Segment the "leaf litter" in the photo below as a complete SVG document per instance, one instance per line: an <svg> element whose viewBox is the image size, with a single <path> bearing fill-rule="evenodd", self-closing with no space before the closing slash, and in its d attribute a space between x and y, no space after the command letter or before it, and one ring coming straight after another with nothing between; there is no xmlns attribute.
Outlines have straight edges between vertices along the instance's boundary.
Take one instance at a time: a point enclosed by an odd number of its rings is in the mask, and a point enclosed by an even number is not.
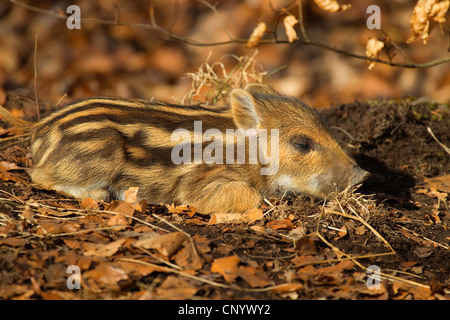
<svg viewBox="0 0 450 320"><path fill-rule="evenodd" d="M449 145L449 112L446 106L403 100L399 101L368 101L336 106L324 111L332 124L337 137L363 168L374 173L372 181L357 190L346 190L323 202L318 202L308 197L289 194L284 190L264 200L262 205L241 215L232 215L218 212L211 216L199 215L194 207L169 204L149 204L136 198L137 187L127 190L126 200L101 203L89 198L77 200L54 191L41 189L31 184L24 168L31 165L27 142L21 140L11 146L9 139L0 160L0 298L8 299L260 299L448 299L450 292L448 213L448 182L449 160L444 148L427 133L429 127L443 145ZM257 76L235 77L229 83L218 81L211 65L205 65L196 81L189 99L208 87L209 100L220 101L231 85L252 79L261 80L261 72ZM81 290L71 290L66 287L67 269L72 264L81 269ZM368 287L369 266L380 266L380 286L374 289ZM237 59L241 73L250 71L254 66L254 60Z"/></svg>

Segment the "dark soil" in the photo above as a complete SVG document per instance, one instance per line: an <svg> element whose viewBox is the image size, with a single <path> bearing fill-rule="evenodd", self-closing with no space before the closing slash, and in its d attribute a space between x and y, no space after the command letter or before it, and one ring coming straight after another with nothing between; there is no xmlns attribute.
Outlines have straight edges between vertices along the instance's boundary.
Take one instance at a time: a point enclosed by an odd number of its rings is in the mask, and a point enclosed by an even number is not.
<svg viewBox="0 0 450 320"><path fill-rule="evenodd" d="M89 272L105 262L116 263L122 257L138 258L147 256L127 245L114 255L93 259L86 268L85 288L73 292L65 287L65 273L57 266L69 264L69 256L83 257L83 245L77 247L70 240L83 242L94 241L92 236L113 241L144 226L135 220L122 231L101 230L89 235L81 233L58 237L36 236L45 219L40 215L28 220L23 218L24 202L32 200L57 208L80 208L80 202L52 191L39 189L31 184L25 170L11 170L15 178L0 180L1 195L0 208L0 298L9 299L16 298L39 299L72 298L104 299L111 298L178 298L163 295L163 286L170 277L176 276L195 288L195 293L181 298L225 299L448 299L450 287L449 221L448 198L439 200L428 191L427 178L444 176L450 172L450 157L427 131L428 126L443 145L450 146L450 115L448 107L431 102L411 99L398 101L369 101L340 105L324 110L338 139L361 167L373 173L369 181L356 192L369 201L370 214L365 220L395 250L395 254L382 255L390 251L377 235L368 231L361 233L357 232L360 223L340 216L323 215L324 204L304 196L290 197L279 195L270 199L272 205L266 204L261 208L268 215L254 223L206 225L210 217L196 215L172 214L163 206L150 206L143 212L135 211L134 217L169 230L173 230L167 223L156 218L154 213L194 237L200 237L208 250L197 250L204 264L194 272L197 276L231 286L224 288L165 272L153 272L144 276L130 271L126 280L112 284L100 281ZM270 285L293 283L300 285L297 289L282 291L256 289L271 287L266 285L252 287L240 276L228 284L219 273L210 272L215 259L234 255L239 256L241 266L262 271ZM358 260L363 266L377 265L383 273L428 286L426 293L420 292L421 286L383 279L383 291L369 292L366 287L366 270L354 265L325 273L321 268L336 267L343 256L337 254L317 235L316 230L339 251L353 256L372 255ZM22 168L30 166L26 142L9 146L9 140L2 142L1 160L16 163ZM302 228L307 236L294 241L286 236L295 228ZM291 221L291 226L276 228L270 227L271 221L282 219ZM320 260L334 260L328 263L304 264L294 258L306 258ZM332 227L339 229L347 225L348 234L339 237ZM91 213L91 219L107 219L100 213ZM255 232L254 226L263 228L265 232ZM78 223L85 228L88 222Z"/></svg>
<svg viewBox="0 0 450 320"><path fill-rule="evenodd" d="M385 267L394 268L402 261L417 261L433 272L428 274L429 279L435 278L448 284L450 272L450 256L448 250L437 251L425 258L418 258L416 250L418 244L403 236L398 234L398 220L405 216L412 221L406 227L411 231L448 246L449 240L448 221L449 223L448 202L439 204L441 224L428 223L427 216L437 205L437 199L416 191L424 184L424 178L444 175L450 173L450 156L432 137L427 130L429 127L440 142L448 146L450 142L450 119L448 106L420 100L384 101L374 101L336 106L326 111L327 116L335 128L336 135L348 152L353 155L360 166L375 175L358 191L367 194L374 194L379 203L385 205L380 215L374 218L373 226L377 228L396 251L397 255L383 260Z"/></svg>

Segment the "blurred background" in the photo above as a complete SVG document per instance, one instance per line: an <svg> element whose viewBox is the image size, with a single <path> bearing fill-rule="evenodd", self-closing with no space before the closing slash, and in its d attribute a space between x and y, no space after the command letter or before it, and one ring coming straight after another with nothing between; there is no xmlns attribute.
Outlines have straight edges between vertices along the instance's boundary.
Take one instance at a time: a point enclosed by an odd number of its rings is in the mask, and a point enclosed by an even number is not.
<svg viewBox="0 0 450 320"><path fill-rule="evenodd" d="M7 0L0 0L0 104L5 102L5 92L18 89L25 89L34 94L34 61L36 57L37 93L40 99L55 105L65 94L63 104L78 98L97 95L116 96L175 101L181 100L191 88L191 80L185 74L196 72L205 61L219 61L230 71L236 64L236 57L255 54L255 49L250 49L241 43L213 46L194 46L174 39L161 32L136 26L121 26L82 22L80 30L68 30L65 21L48 14L31 11ZM416 97L427 96L444 103L450 103L450 62L426 69L409 69L377 64L373 70L368 70L368 62L313 46L305 46L298 42L290 44L259 45L257 49L255 69L268 74L264 81L284 93L296 96L317 107L321 108L340 103L366 99ZM26 1L22 2L52 12L65 13L68 6L74 3L81 8L81 19L99 19L114 20L119 12L121 21L136 24L150 24L151 9L157 24L180 36L203 44L230 40L227 33L238 39L247 39L259 22L264 22L272 29L278 14L294 2L280 0L208 1L217 8L217 13L202 2L190 0L120 0ZM401 48L411 61L421 63L448 57L449 35L437 26L431 33L428 44L424 45L420 39L409 45L405 43L412 34L409 21L416 1L406 0L378 1L355 0L339 1L351 4L352 8L345 12L330 13L321 9L311 0L301 0L305 29L311 40L364 56L368 37L383 39L387 35ZM366 12L367 6L377 4L381 9L381 30L370 30L365 26L369 16ZM281 19L275 32L280 40L286 39ZM394 62L405 62L400 52L396 52ZM299 17L298 6L289 11ZM35 43L37 33L37 54L35 58ZM387 60L386 54L381 53L380 58ZM268 33L264 38L271 38L273 34Z"/></svg>

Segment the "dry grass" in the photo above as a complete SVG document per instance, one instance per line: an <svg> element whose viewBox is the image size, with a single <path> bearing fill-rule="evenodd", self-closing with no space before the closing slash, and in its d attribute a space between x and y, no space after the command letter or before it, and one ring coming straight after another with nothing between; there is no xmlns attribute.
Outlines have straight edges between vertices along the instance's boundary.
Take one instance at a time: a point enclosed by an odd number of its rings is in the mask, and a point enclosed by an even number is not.
<svg viewBox="0 0 450 320"><path fill-rule="evenodd" d="M182 104L190 104L199 102L208 106L223 102L227 102L227 97L230 91L236 88L242 88L251 83L262 83L265 77L269 75L257 62L255 58L258 52L256 49L251 55L242 56L228 55L224 56L221 60L214 62L209 62L211 53L205 62L199 67L198 72L192 73L187 73L186 77L192 79L192 87L182 100ZM229 71L223 61L227 58L233 59L232 67Z"/></svg>

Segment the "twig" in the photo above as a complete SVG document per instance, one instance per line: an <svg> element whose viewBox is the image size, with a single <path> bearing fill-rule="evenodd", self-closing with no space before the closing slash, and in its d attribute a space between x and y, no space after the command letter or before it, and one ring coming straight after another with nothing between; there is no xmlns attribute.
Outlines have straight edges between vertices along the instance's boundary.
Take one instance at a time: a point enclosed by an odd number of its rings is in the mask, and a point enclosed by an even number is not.
<svg viewBox="0 0 450 320"><path fill-rule="evenodd" d="M302 34L303 39L307 40L305 41L310 41L309 37L306 32L305 25L304 27L303 18L302 7L301 0L298 4L298 10L299 20L298 18L300 30Z"/></svg>
<svg viewBox="0 0 450 320"><path fill-rule="evenodd" d="M220 22L221 23L224 30L231 42L236 40L234 38L226 27L226 26L223 20L217 10L216 7L212 5L206 1L202 0L196 0L206 6L210 9Z"/></svg>
<svg viewBox="0 0 450 320"><path fill-rule="evenodd" d="M446 152L450 154L450 148L445 145L438 140L435 136L430 127L427 127L427 130L433 138Z"/></svg>

